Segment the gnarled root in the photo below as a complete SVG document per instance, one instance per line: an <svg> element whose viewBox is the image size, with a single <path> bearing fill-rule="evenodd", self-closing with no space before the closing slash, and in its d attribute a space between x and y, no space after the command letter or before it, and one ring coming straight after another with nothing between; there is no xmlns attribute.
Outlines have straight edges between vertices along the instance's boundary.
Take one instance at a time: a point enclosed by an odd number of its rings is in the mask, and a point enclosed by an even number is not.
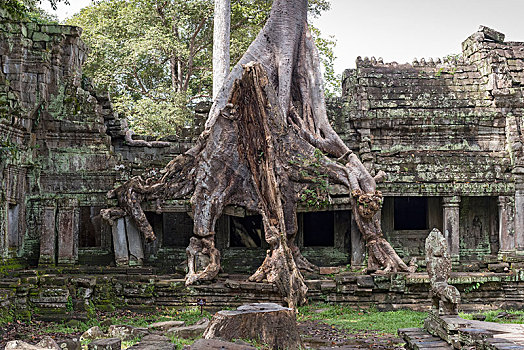
<svg viewBox="0 0 524 350"><path fill-rule="evenodd" d="M301 270L303 270L309 272L319 272L319 268L315 265L308 261L302 254L300 250L296 245L294 242L288 241L291 250L297 267Z"/></svg>
<svg viewBox="0 0 524 350"><path fill-rule="evenodd" d="M294 261L291 252L287 247L281 245L275 249L268 250L265 260L253 275L249 277L249 281L256 282L261 282L265 279L270 283L274 283L280 292L284 300L290 308L294 308L306 302L306 294L308 289L300 272Z"/></svg>
<svg viewBox="0 0 524 350"><path fill-rule="evenodd" d="M214 238L214 234L207 237L191 237L189 246L186 249L188 272L186 276L186 286L193 284L198 281L201 282L214 280L218 274L220 269L220 251L215 248Z"/></svg>

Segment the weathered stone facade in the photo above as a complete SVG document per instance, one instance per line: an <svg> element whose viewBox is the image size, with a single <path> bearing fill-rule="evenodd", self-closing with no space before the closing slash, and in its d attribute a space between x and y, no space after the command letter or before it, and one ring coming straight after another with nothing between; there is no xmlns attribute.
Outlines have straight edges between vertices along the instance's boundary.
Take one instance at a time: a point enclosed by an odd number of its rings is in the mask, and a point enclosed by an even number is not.
<svg viewBox="0 0 524 350"><path fill-rule="evenodd" d="M483 28L464 42L462 55L435 62L423 60L409 64L383 63L374 59L357 59L357 69L345 71L342 97L328 103L334 126L373 174L383 169L390 177L379 186L385 197L382 222L384 231L401 256L424 256L424 239L434 226L445 234L457 268L475 270L490 265L492 270L521 269L520 256L524 254L524 172L521 133L524 73L524 43L503 42L496 32ZM47 267L80 265L119 266L147 265L165 272L184 272L187 246L193 230L187 200L145 204L148 217L159 239L151 244L143 243L131 220L121 219L112 228L100 219L100 209L114 205L106 196L107 191L132 176L160 167L189 148L201 129L208 106L196 106L196 128L182 130L180 136L159 141L132 135L125 121L113 111L107 94L94 91L80 73L86 50L75 27L14 22L4 17L0 23L0 205L0 264L2 270L31 266ZM323 208L299 207L299 241L304 256L320 266L365 265L365 247L349 210L348 192L333 187L331 204ZM259 218L241 208L228 207L217 226L217 246L221 251L223 269L230 273L251 273L261 264L267 250ZM335 286L341 301L353 301ZM518 274L508 277L515 284L521 283ZM501 260L510 261L513 265L499 264ZM347 287L353 292L362 288Z"/></svg>
<svg viewBox="0 0 524 350"><path fill-rule="evenodd" d="M411 64L384 63L374 58L357 59L357 69L345 71L343 85L343 97L333 106L336 125L344 125L340 132L372 171L384 170L390 176L380 187L385 197L382 222L385 233L403 255L423 255L424 240L430 229L436 227L446 234L454 261L471 262L489 262L497 258L514 259L522 253L523 226L522 179L522 142L521 137L524 71L524 43L503 41L504 35L482 26L478 31L463 42L463 52L459 55L437 60L416 60ZM401 216L408 217L411 222L405 222Z"/></svg>

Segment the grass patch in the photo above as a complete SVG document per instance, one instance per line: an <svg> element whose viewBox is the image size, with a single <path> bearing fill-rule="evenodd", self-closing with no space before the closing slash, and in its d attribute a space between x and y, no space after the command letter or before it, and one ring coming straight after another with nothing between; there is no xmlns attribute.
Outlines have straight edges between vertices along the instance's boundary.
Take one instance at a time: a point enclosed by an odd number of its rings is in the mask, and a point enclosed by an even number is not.
<svg viewBox="0 0 524 350"><path fill-rule="evenodd" d="M126 349L140 342L141 338L142 337L137 337L129 340L123 341L122 340L121 347L122 349Z"/></svg>
<svg viewBox="0 0 524 350"><path fill-rule="evenodd" d="M168 308L157 308L156 312L152 313L146 313L144 314L127 311L113 316L108 317L113 325L122 324L138 327L145 327L152 323L166 321L184 321L186 325L192 325L204 317L210 318L211 314L205 310L201 316L200 309L198 306L193 306L182 309Z"/></svg>
<svg viewBox="0 0 524 350"><path fill-rule="evenodd" d="M390 334L395 335L398 329L405 328L421 327L427 315L425 312L419 312L408 310L381 312L373 308L366 310L356 310L346 306L320 303L306 306L299 308L298 320L301 321L315 320L324 322L330 325L352 331L367 331L385 334Z"/></svg>
<svg viewBox="0 0 524 350"><path fill-rule="evenodd" d="M191 306L183 309L167 308L157 308L155 312L143 313L139 313L128 311L117 311L109 313L98 313L95 318L84 321L78 321L72 320L60 323L49 322L43 323L39 332L49 334L62 334L66 335L83 333L93 326L99 326L103 332L107 332L110 324L117 325L127 325L137 327L146 327L150 324L163 321L184 321L186 325L193 325L203 317L211 318L211 313L204 311L202 315L200 313L200 308L196 306ZM181 347L184 345L190 345L193 341L189 341L173 338L172 341ZM126 347L131 346L140 340L138 338L129 341ZM109 323L104 321L110 320Z"/></svg>
<svg viewBox="0 0 524 350"><path fill-rule="evenodd" d="M507 323L514 324L524 324L524 310L493 310L491 311L484 311L473 313L462 313L464 312L458 313L460 317L467 320L473 320L473 315L477 314L481 314L486 316L485 322ZM500 312L504 312L509 315L505 317L496 317L502 313Z"/></svg>

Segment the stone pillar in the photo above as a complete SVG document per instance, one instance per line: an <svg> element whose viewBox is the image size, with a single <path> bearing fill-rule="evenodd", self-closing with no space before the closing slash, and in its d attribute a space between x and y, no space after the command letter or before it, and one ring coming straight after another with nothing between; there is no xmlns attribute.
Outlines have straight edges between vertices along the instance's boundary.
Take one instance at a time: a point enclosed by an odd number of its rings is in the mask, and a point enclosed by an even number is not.
<svg viewBox="0 0 524 350"><path fill-rule="evenodd" d="M519 253L524 254L524 183L516 183L515 200L514 224L515 232L514 239L515 237L515 250Z"/></svg>
<svg viewBox="0 0 524 350"><path fill-rule="evenodd" d="M135 224L130 217L126 216L125 219L126 228L128 244L129 254L129 266L142 266L144 258L143 245L141 237L137 228Z"/></svg>
<svg viewBox="0 0 524 350"><path fill-rule="evenodd" d="M40 240L40 247L39 266L54 265L56 262L56 229L55 225L56 209L55 205L53 201L43 201L43 207L41 213L42 220Z"/></svg>
<svg viewBox="0 0 524 350"><path fill-rule="evenodd" d="M351 225L351 210L338 210L334 212L334 248L342 252L347 252L350 245Z"/></svg>
<svg viewBox="0 0 524 350"><path fill-rule="evenodd" d="M498 199L499 227L499 254L506 254L515 250L514 223L513 224L514 210L514 199L509 196L499 196Z"/></svg>
<svg viewBox="0 0 524 350"><path fill-rule="evenodd" d="M8 208L8 204L5 200L4 202L0 202L0 259L7 255L7 250L8 250L7 246L8 242L7 238L8 234L8 213L7 215ZM0 184L2 179L1 176L1 170L0 173Z"/></svg>
<svg viewBox="0 0 524 350"><path fill-rule="evenodd" d="M125 218L119 218L113 226L112 224L113 247L114 245L115 261L117 266L127 266L129 263L129 252L127 242L126 232L125 225Z"/></svg>
<svg viewBox="0 0 524 350"><path fill-rule="evenodd" d="M366 255L366 247L365 242L360 231L356 222L352 214L351 215L350 233L351 239L351 264L352 268L360 268L364 266Z"/></svg>
<svg viewBox="0 0 524 350"><path fill-rule="evenodd" d="M58 264L63 265L73 265L77 262L78 256L78 214L79 210L77 200L68 199L61 202L58 209Z"/></svg>
<svg viewBox="0 0 524 350"><path fill-rule="evenodd" d="M460 254L460 204L461 198L458 196L453 196L451 197L443 197L443 223L444 235L448 243L450 250L451 256L454 261L458 261Z"/></svg>

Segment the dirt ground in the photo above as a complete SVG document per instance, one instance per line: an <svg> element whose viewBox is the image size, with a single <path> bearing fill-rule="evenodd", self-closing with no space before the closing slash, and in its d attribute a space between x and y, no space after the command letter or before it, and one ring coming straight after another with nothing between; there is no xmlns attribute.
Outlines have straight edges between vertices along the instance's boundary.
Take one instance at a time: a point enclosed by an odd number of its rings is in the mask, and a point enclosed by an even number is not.
<svg viewBox="0 0 524 350"><path fill-rule="evenodd" d="M299 329L303 337L305 345L310 349L339 349L343 350L358 349L392 350L403 349L402 344L402 340L397 337L385 335L378 336L374 333L366 331L352 332L334 327L318 321L308 321L299 323ZM78 337L81 333L66 334L62 333L43 333L42 330L47 323L35 321L29 324L15 322L0 328L0 349L4 349L5 345L8 341L18 339L26 341L33 344L39 341L43 336L50 336L55 339Z"/></svg>
<svg viewBox="0 0 524 350"><path fill-rule="evenodd" d="M299 324L299 329L304 341L305 345L311 349L342 349L346 350L355 349L361 349L392 350L403 349L403 342L400 338L390 335L378 335L372 332L364 331L357 332L340 329L318 321L308 321Z"/></svg>

